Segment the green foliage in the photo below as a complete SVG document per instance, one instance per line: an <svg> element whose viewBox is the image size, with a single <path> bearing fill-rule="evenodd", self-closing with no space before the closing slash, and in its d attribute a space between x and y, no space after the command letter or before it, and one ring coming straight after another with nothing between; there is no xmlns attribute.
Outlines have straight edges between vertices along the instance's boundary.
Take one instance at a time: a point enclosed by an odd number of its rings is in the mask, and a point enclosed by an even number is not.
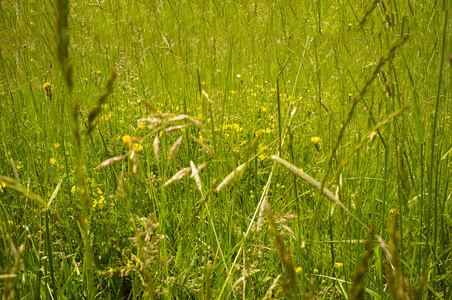
<svg viewBox="0 0 452 300"><path fill-rule="evenodd" d="M451 296L452 216L449 187L452 137L451 64L450 10L446 1L228 1L66 1L0 1L0 291L4 299L101 298L253 299L294 298L329 299L355 298L446 299Z"/></svg>

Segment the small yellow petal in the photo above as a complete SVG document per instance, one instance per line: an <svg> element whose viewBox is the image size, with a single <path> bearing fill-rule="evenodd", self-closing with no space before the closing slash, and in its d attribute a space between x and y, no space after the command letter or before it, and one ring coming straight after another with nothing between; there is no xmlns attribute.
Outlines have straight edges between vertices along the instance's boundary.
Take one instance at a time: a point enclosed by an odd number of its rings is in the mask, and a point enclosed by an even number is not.
<svg viewBox="0 0 452 300"><path fill-rule="evenodd" d="M343 267L343 263L337 263L337 261L334 265L335 268L339 269Z"/></svg>

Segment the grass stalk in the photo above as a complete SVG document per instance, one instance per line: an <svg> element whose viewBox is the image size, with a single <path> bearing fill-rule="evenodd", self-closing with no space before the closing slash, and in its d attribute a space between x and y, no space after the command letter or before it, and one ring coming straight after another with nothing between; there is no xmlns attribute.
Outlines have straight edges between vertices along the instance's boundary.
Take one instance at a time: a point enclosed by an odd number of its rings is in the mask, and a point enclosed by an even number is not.
<svg viewBox="0 0 452 300"><path fill-rule="evenodd" d="M444 63L446 44L446 38L448 15L449 14L447 10L444 10L443 23L443 29L441 38L440 59L438 79L434 113L433 120L430 131L431 133L429 149L430 151L429 155L428 176L428 196L427 207L426 226L427 224L426 233L426 242L424 252L424 260L423 269L425 273L427 269L430 251L431 229L431 213L433 197L434 193L433 188L434 174L435 150L435 145L437 141L436 131L437 131L438 116L440 97L442 82Z"/></svg>
<svg viewBox="0 0 452 300"><path fill-rule="evenodd" d="M45 216L45 238L47 254L49 265L49 270L50 276L53 295L52 297L55 299L59 298L58 297L58 291L55 278L54 265L53 257L52 244L50 236L49 217L49 211L47 210L44 212Z"/></svg>
<svg viewBox="0 0 452 300"><path fill-rule="evenodd" d="M270 229L275 238L277 252L281 260L287 274L286 282L282 286L283 290L285 291L289 298L294 299L298 299L298 288L297 284L295 268L294 268L291 256L287 253L285 249L283 240L278 231L276 225L276 221L270 206L269 202L266 202L265 209L269 218L270 224Z"/></svg>
<svg viewBox="0 0 452 300"><path fill-rule="evenodd" d="M342 138L347 126L351 120L357 105L367 92L371 84L377 76L379 74L380 70L385 63L395 55L396 49L400 46L406 41L407 37L398 37L393 41L388 50L385 54L380 57L375 67L370 75L364 78L359 91L358 95L353 96L351 105L348 113L342 121L341 123L339 132L330 150L326 166L325 172L321 181L320 190L322 190L325 185L325 181L328 176L332 166L332 161L341 142ZM318 211L314 216L314 218L318 218ZM322 196L320 205L317 207L320 207L323 200Z"/></svg>

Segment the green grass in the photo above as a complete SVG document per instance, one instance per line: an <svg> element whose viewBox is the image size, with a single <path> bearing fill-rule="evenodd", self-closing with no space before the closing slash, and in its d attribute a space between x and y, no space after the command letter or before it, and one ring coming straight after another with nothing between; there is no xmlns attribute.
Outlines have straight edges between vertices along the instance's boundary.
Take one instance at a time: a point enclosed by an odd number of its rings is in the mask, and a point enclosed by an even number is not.
<svg viewBox="0 0 452 300"><path fill-rule="evenodd" d="M71 1L65 13L65 1L0 1L0 226L1 230L0 287L3 299L157 298L174 299L349 299L407 299L450 299L452 282L452 208L449 189L452 139L451 68L450 6L447 1L298 1L93 1Z"/></svg>

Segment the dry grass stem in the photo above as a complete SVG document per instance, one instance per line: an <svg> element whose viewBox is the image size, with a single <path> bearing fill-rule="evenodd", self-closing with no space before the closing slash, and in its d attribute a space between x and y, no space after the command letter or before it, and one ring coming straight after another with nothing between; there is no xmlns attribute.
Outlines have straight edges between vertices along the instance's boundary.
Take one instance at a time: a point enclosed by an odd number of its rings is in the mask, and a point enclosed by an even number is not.
<svg viewBox="0 0 452 300"><path fill-rule="evenodd" d="M190 167L186 167L186 168L180 170L175 174L167 181L164 183L163 187L165 187L178 180L179 180L185 176L191 169Z"/></svg>
<svg viewBox="0 0 452 300"><path fill-rule="evenodd" d="M116 157L110 158L104 161L100 164L96 166L97 169L105 167L119 161L123 160L126 157L124 156L118 156Z"/></svg>
<svg viewBox="0 0 452 300"><path fill-rule="evenodd" d="M167 162L169 163L177 153L179 149L182 142L183 136L181 136L174 142L173 146L170 149Z"/></svg>
<svg viewBox="0 0 452 300"><path fill-rule="evenodd" d="M239 166L224 179L215 190L217 192L219 192L227 186L232 180L236 178L239 173L240 175L240 173L245 166L247 164L243 164Z"/></svg>
<svg viewBox="0 0 452 300"><path fill-rule="evenodd" d="M271 158L275 161L280 164L288 170L302 179L318 191L320 191L320 189L321 183L314 179L312 177L305 173L295 166L277 156L271 156ZM331 201L342 208L343 209L348 212L349 211L331 191L324 187L321 193Z"/></svg>

